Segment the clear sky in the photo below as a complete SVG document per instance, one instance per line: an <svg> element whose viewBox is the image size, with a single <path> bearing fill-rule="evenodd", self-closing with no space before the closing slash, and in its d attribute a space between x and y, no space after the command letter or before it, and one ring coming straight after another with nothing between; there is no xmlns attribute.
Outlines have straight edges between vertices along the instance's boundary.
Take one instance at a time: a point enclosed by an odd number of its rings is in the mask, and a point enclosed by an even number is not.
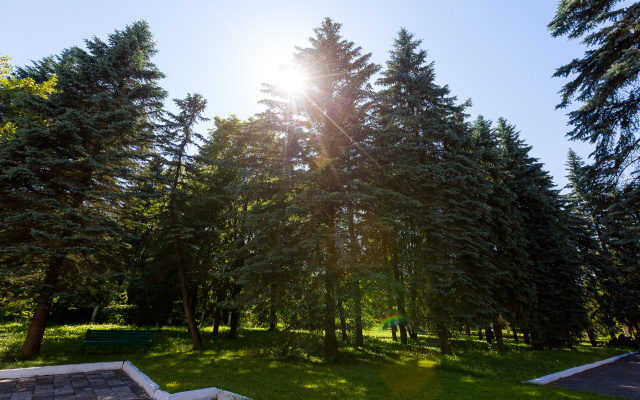
<svg viewBox="0 0 640 400"><path fill-rule="evenodd" d="M472 120L480 113L493 121L502 116L518 128L523 139L533 147L531 154L542 161L560 188L566 184L565 161L570 146L586 160L592 145L567 140L567 110L554 110L560 99L558 92L566 80L551 77L555 69L582 55L585 49L578 41L552 37L546 27L555 14L558 0L439 0L351 1L347 0L299 1L238 1L90 0L74 1L66 0L2 1L0 12L3 16L0 54L11 56L13 65L21 66L74 45L83 45L82 39L96 36L106 40L108 34L138 20L147 20L154 35L159 52L154 61L167 78L160 83L173 98L182 98L188 93L199 93L208 99L207 117L236 115L240 118L247 118L265 109L257 103L262 97L260 82L271 82L280 64L287 64L294 46L307 46L309 38L326 16L342 24L342 36L361 47L364 53L373 53L372 62L384 65L395 35L402 26L422 40L422 48L428 51L429 61L434 61L438 85L449 85L451 92L461 101L471 98L474 106L469 110ZM209 123L199 125L202 132L213 125Z"/></svg>

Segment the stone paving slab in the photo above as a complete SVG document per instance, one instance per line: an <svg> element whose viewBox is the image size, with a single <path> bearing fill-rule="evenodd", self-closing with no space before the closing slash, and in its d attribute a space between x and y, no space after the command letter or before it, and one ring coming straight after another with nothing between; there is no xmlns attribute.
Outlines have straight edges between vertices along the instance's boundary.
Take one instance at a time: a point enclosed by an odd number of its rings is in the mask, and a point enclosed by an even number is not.
<svg viewBox="0 0 640 400"><path fill-rule="evenodd" d="M151 399L141 387L135 382L122 370L105 370L92 372L41 376L25 378L7 379L0 378L0 400L128 400L134 400Z"/></svg>
<svg viewBox="0 0 640 400"><path fill-rule="evenodd" d="M640 355L633 355L621 359L612 363L604 365L549 383L551 386L618 396L623 398L640 400Z"/></svg>

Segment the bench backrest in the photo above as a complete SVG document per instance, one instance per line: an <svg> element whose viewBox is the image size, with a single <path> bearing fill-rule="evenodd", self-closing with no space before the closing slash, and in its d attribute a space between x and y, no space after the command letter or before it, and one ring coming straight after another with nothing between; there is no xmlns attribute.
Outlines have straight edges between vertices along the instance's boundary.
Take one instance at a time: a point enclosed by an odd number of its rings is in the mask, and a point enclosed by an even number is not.
<svg viewBox="0 0 640 400"><path fill-rule="evenodd" d="M151 340L151 334L152 330L98 330L88 329L85 336L85 341L140 341Z"/></svg>

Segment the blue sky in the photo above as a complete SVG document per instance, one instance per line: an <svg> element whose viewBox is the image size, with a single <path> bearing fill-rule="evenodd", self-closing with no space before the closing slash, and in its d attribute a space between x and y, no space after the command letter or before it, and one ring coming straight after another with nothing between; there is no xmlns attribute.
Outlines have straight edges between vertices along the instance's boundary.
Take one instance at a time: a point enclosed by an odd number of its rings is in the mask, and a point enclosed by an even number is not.
<svg viewBox="0 0 640 400"><path fill-rule="evenodd" d="M327 16L342 24L342 36L361 47L364 53L372 53L372 62L384 65L394 38L401 26L415 34L434 63L438 84L447 85L460 101L472 98L471 120L480 114L493 121L503 116L521 132L521 136L533 149L531 154L545 164L559 188L566 184L564 163L570 146L586 160L592 145L567 140L567 110L554 110L560 98L558 92L566 80L551 77L555 69L582 55L585 49L578 41L552 37L546 27L556 13L557 0L525 1L521 0L377 1L207 1L108 1L22 0L3 3L0 7L3 16L3 37L0 41L0 53L12 58L12 63L19 66L83 43L82 39L96 36L105 40L108 34L138 20L146 20L151 27L159 52L154 61L167 78L160 83L174 98L182 98L188 93L201 93L208 101L207 117L236 115L243 119L262 111L260 83L272 81L279 64L286 64L295 45L305 47L314 29ZM213 124L200 124L203 132Z"/></svg>

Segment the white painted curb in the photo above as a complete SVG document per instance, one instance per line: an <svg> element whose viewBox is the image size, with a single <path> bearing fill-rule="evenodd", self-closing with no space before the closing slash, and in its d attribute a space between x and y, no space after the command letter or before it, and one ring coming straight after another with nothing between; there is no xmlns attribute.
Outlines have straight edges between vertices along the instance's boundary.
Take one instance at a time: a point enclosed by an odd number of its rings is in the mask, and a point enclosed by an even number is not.
<svg viewBox="0 0 640 400"><path fill-rule="evenodd" d="M143 388L152 399L157 400L210 400L214 399L221 400L250 400L252 399L212 387L204 389L182 392L171 394L161 390L159 386L143 373L129 361L116 361L112 362L63 365L37 367L5 370L0 370L0 379L13 379L47 375L53 375L79 373L107 370L116 370L121 369L126 373L138 384Z"/></svg>
<svg viewBox="0 0 640 400"><path fill-rule="evenodd" d="M168 400L203 400L218 399L218 388L208 388L206 389L196 390L184 392L181 392L169 395Z"/></svg>
<svg viewBox="0 0 640 400"><path fill-rule="evenodd" d="M137 384L141 386L150 397L154 398L154 393L161 388L147 376L143 373L129 361L125 361L122 367L123 371L129 375Z"/></svg>
<svg viewBox="0 0 640 400"><path fill-rule="evenodd" d="M219 390L217 400L251 400L250 398L235 394L227 391Z"/></svg>
<svg viewBox="0 0 640 400"><path fill-rule="evenodd" d="M604 360L582 366L576 367L552 374L535 379L523 382L532 384L543 385L557 380L563 378L600 366L606 364L611 363L625 357L633 355L638 354L637 350L636 352L627 353Z"/></svg>
<svg viewBox="0 0 640 400"><path fill-rule="evenodd" d="M123 365L123 361L117 361L115 362L89 363L83 364L60 365L15 369L0 370L0 378L11 379L31 377L45 375L51 375L68 374L84 372L90 372L104 370L114 370L121 369Z"/></svg>

